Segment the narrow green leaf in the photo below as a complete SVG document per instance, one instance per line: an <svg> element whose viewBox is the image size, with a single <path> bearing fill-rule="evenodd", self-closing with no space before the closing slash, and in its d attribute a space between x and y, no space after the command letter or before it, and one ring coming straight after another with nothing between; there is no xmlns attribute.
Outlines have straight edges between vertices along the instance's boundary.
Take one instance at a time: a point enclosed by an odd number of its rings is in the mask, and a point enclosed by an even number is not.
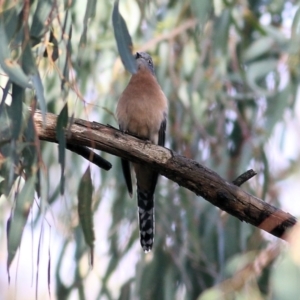
<svg viewBox="0 0 300 300"><path fill-rule="evenodd" d="M32 56L31 43L27 41L25 42L23 42L23 50L22 54L21 61L22 68L24 72L27 76L35 74L37 71L36 64L33 55Z"/></svg>
<svg viewBox="0 0 300 300"><path fill-rule="evenodd" d="M114 30L115 37L119 53L124 66L131 74L135 74L137 70L136 63L134 58L132 54L132 50L133 46L130 34L129 34L126 23L122 16L119 12L119 0L116 0L114 4L112 19Z"/></svg>
<svg viewBox="0 0 300 300"><path fill-rule="evenodd" d="M20 18L21 14L18 15L17 10L15 6L12 7L6 10L0 14L0 17L3 21L5 31L7 39L10 42L15 34L17 30L18 26L19 21L20 23Z"/></svg>
<svg viewBox="0 0 300 300"><path fill-rule="evenodd" d="M70 25L69 32L68 37L69 35L69 37L67 44L66 51L65 63L63 71L63 78L61 82L61 90L63 90L66 82L69 82L69 57L71 56L72 52L71 37L72 39L72 25Z"/></svg>
<svg viewBox="0 0 300 300"><path fill-rule="evenodd" d="M49 242L48 255L48 262L47 275L48 291L49 298L51 299L51 288L50 290L51 284L51 257L50 248L50 244Z"/></svg>
<svg viewBox="0 0 300 300"><path fill-rule="evenodd" d="M97 0L88 0L87 3L85 15L84 19L84 23L87 24L89 20L90 19L94 18L96 13L96 10Z"/></svg>
<svg viewBox="0 0 300 300"><path fill-rule="evenodd" d="M35 182L36 178L34 174L25 182L24 186L19 194L17 195L15 208L10 217L7 224L7 240L8 238L7 244L8 250L7 267L8 277L9 275L9 268L15 256L16 252L20 245L22 237L24 227L27 221L28 215L34 200L34 194Z"/></svg>
<svg viewBox="0 0 300 300"><path fill-rule="evenodd" d="M9 123L11 122L5 117L0 117L0 147L1 153L3 156L6 156L2 153L7 151L4 150L11 139L11 129Z"/></svg>
<svg viewBox="0 0 300 300"><path fill-rule="evenodd" d="M22 107L25 96L25 89L14 83L13 82L12 89L12 101L11 105L9 109L9 114L11 118L12 124L12 138L14 139L18 139L20 133L22 122Z"/></svg>
<svg viewBox="0 0 300 300"><path fill-rule="evenodd" d="M96 7L97 1L95 0L88 0L87 2L85 14L83 24L83 31L80 40L79 47L83 48L84 46L85 48L87 38L86 36L88 25L89 20L95 17Z"/></svg>
<svg viewBox="0 0 300 300"><path fill-rule="evenodd" d="M213 41L214 39L214 45L215 53L219 56L227 56L228 48L228 42L229 30L231 23L231 9L227 8L222 12L222 13L216 20L214 26L214 36Z"/></svg>
<svg viewBox="0 0 300 300"><path fill-rule="evenodd" d="M67 28L69 28L71 23L70 19L72 19L69 16L69 9L67 9L65 14L62 30L62 37L65 36L66 32L67 32Z"/></svg>
<svg viewBox="0 0 300 300"><path fill-rule="evenodd" d="M35 143L35 132L33 116L30 113L27 120L27 125L23 133L23 138L26 145L23 150L22 153L24 159L23 166L27 175L30 176L34 170L38 169L37 162L37 151Z"/></svg>
<svg viewBox="0 0 300 300"><path fill-rule="evenodd" d="M213 6L212 7L213 2L209 0L201 0L203 1L196 0L192 0L191 3L192 10L195 15L196 15L201 27L203 27L203 26L207 20L211 10Z"/></svg>
<svg viewBox="0 0 300 300"><path fill-rule="evenodd" d="M60 190L61 194L64 194L64 180L65 156L66 143L65 132L68 122L68 107L67 102L59 114L57 121L56 132L56 137L58 142L59 156L59 162L61 165L61 173Z"/></svg>
<svg viewBox="0 0 300 300"><path fill-rule="evenodd" d="M41 172L39 168L38 167L37 173L37 177L35 189L37 194L37 197L40 198L41 196Z"/></svg>
<svg viewBox="0 0 300 300"><path fill-rule="evenodd" d="M11 81L19 85L24 88L32 88L31 84L29 83L29 79L25 74L21 68L15 61L8 59L2 60L0 54L0 64L5 73L8 75Z"/></svg>
<svg viewBox="0 0 300 300"><path fill-rule="evenodd" d="M93 226L92 200L93 188L89 166L86 171L82 177L79 185L78 194L78 211L80 223L82 228L86 243L90 247L91 251L91 264L93 267L93 254L94 242L95 238Z"/></svg>
<svg viewBox="0 0 300 300"><path fill-rule="evenodd" d="M276 70L278 63L277 59L271 58L259 61L252 62L254 63L249 64L247 71L247 77L248 83L254 91L265 94L271 93L270 92L267 88L264 88L258 85L258 81L263 78L268 74Z"/></svg>
<svg viewBox="0 0 300 300"><path fill-rule="evenodd" d="M10 80L24 88L31 88L31 85L29 83L29 79L23 71L21 67L17 63L17 62L11 59L10 56L10 52L8 48L8 44L9 44L7 39L4 27L3 21L0 17L0 64L4 72L9 76Z"/></svg>
<svg viewBox="0 0 300 300"><path fill-rule="evenodd" d="M36 280L35 294L35 298L38 299L38 290L39 274L40 257L41 243L42 245L43 228L43 226L42 226L39 237L37 253L37 258L36 267L37 265L36 274L36 278L35 282Z"/></svg>
<svg viewBox="0 0 300 300"><path fill-rule="evenodd" d="M76 228L74 228L74 239L76 247L75 248L74 259L77 261L75 262L79 262L83 255L85 254L87 246L85 240L81 224L80 225L80 221L77 227L76 225ZM78 263L77 266L75 267L78 267ZM77 276L76 274L75 276Z"/></svg>
<svg viewBox="0 0 300 300"><path fill-rule="evenodd" d="M244 54L244 59L246 60L250 60L255 59L268 52L272 51L273 46L274 48L275 43L274 39L270 36L264 36L254 41L246 50Z"/></svg>
<svg viewBox="0 0 300 300"><path fill-rule="evenodd" d="M39 0L33 18L32 25L30 29L30 35L33 40L33 46L37 44L43 36L48 29L48 28L45 27L45 22L48 18L54 5L52 0Z"/></svg>
<svg viewBox="0 0 300 300"><path fill-rule="evenodd" d="M296 39L295 38L298 40L299 39L300 31L300 9L299 6L294 16L293 22L292 25L292 39Z"/></svg>
<svg viewBox="0 0 300 300"><path fill-rule="evenodd" d="M42 112L43 117L43 121L45 122L46 108L46 101L44 95L44 89L40 75L36 66L35 60L34 59L31 48L31 44L30 42L26 42L22 55L21 62L22 60L22 68L24 71L26 75L28 75L32 82L34 87L39 105Z"/></svg>
<svg viewBox="0 0 300 300"><path fill-rule="evenodd" d="M283 116L284 111L292 96L292 92L291 85L286 86L283 90L279 92L273 97L268 98L267 101L267 109L265 114L266 120L264 128L265 128L267 136L269 136L277 122L281 120Z"/></svg>
<svg viewBox="0 0 300 300"><path fill-rule="evenodd" d="M282 253L281 257L273 268L273 271L271 277L272 295L272 299L278 300L283 299L291 300L299 298L300 289L299 285L300 275L300 270L299 261L296 261L294 257L289 253Z"/></svg>
<svg viewBox="0 0 300 300"><path fill-rule="evenodd" d="M6 97L7 97L9 90L11 86L11 82L12 81L8 80L4 89L3 88L3 93L2 98L0 104L0 118L1 116L1 115L4 109Z"/></svg>
<svg viewBox="0 0 300 300"><path fill-rule="evenodd" d="M37 71L34 75L30 76L34 87L39 105L42 112L43 117L43 121L45 122L46 114L47 113L46 100L44 94L44 88L39 72Z"/></svg>
<svg viewBox="0 0 300 300"><path fill-rule="evenodd" d="M64 282L61 279L61 271L63 264L64 258L65 260L66 250L69 243L69 240L64 240L64 241L61 251L60 249L57 265L57 267L55 271L56 292L57 299L68 299L69 294L73 291L73 285L69 286L66 286Z"/></svg>
<svg viewBox="0 0 300 300"><path fill-rule="evenodd" d="M0 39L1 43L0 46L1 51L0 53L1 57L7 58L11 55L10 54L8 46L8 39L6 33L6 25L5 20L3 15L1 15L0 22ZM4 43L5 41L5 45Z"/></svg>
<svg viewBox="0 0 300 300"><path fill-rule="evenodd" d="M134 280L130 279L122 285L119 298L117 299L120 300L125 300L133 298L131 296L132 285L133 281ZM169 299L171 299L170 297Z"/></svg>

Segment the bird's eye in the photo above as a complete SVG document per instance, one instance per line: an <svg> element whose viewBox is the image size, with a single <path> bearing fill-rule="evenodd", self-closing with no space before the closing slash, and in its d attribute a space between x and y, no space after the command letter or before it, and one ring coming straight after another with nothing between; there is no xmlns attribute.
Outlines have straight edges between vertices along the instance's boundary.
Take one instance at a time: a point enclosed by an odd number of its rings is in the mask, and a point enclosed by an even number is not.
<svg viewBox="0 0 300 300"><path fill-rule="evenodd" d="M149 59L148 62L148 63L151 67L153 64L151 59Z"/></svg>

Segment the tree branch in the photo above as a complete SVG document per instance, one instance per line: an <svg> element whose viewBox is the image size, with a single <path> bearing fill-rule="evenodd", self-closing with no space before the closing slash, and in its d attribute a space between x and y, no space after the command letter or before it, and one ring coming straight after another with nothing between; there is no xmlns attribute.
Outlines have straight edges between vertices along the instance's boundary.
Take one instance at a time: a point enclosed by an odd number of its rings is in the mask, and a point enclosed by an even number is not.
<svg viewBox="0 0 300 300"><path fill-rule="evenodd" d="M99 155L94 152L90 149L81 145L71 144L67 143L66 148L71 151L83 157L96 165L101 168L107 171L111 169L112 165L106 160Z"/></svg>
<svg viewBox="0 0 300 300"><path fill-rule="evenodd" d="M164 176L199 195L214 205L245 222L249 223L259 228L264 230L277 237L284 238L286 231L297 223L296 218L290 214L285 212L242 190L237 185L242 183L242 181L231 183L226 181L213 171L195 161L182 156L166 148L158 146L123 133L112 127L93 122L93 123L79 119L74 119L74 123L69 127L66 137L68 144L85 146L97 149L129 160L135 162L147 164ZM34 121L40 139L52 142L56 142L56 128L57 116L49 113L46 116L46 122L44 125L41 113L37 110L34 114Z"/></svg>
<svg viewBox="0 0 300 300"><path fill-rule="evenodd" d="M240 186L247 181L256 175L258 174L253 170L251 169L247 171L239 176L234 180L233 179L232 184L237 185L235 186Z"/></svg>

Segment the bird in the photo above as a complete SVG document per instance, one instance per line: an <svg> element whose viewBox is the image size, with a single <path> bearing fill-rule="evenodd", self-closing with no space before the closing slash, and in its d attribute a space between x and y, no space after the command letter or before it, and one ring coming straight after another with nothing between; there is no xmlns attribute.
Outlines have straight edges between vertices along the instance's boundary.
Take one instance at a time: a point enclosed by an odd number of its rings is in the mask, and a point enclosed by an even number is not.
<svg viewBox="0 0 300 300"><path fill-rule="evenodd" d="M137 71L132 76L127 86L119 98L116 109L116 115L120 130L124 133L128 133L157 145L164 146L165 140L168 110L168 101L156 78L154 68L153 61L150 55L145 52L138 52L134 55L137 68ZM143 249L146 253L152 250L154 239L155 220L154 213L154 194L159 174L147 166L141 163L133 163L133 167L136 175L137 191L137 200L139 221L140 243ZM132 197L133 192L131 174L131 170L129 160L121 159L122 170L130 197Z"/></svg>

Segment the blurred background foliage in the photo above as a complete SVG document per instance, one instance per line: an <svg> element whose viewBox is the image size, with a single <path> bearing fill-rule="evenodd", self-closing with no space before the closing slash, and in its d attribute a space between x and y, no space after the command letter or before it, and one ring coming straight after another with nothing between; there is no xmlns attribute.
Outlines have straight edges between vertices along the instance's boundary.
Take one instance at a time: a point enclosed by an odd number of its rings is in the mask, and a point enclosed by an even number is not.
<svg viewBox="0 0 300 300"><path fill-rule="evenodd" d="M108 172L91 165L82 158L54 144L37 141L29 106L60 115L63 125L67 115L117 126L114 113L117 100L131 76L124 70L117 50L111 18L114 1L76 1L28 0L0 2L0 96L0 221L0 290L5 299L31 299L36 295L42 299L172 299L295 299L299 296L300 268L300 231L295 229L290 236L291 245L287 250L279 241L264 234L258 229L223 213L203 199L161 177L156 193L156 233L154 250L149 254L144 254L139 244L136 199L129 199L122 176L119 159L105 153L100 154L114 165ZM154 59L157 78L169 100L167 147L212 168L229 182L251 167L259 174L242 188L277 207L282 207L299 217L299 200L289 205L286 199L293 199L300 177L299 104L300 14L299 1L267 0L242 1L228 0L158 0L154 1L120 0L120 10L132 38L134 50L148 51ZM89 268L90 250L85 242L78 216L78 198L84 198L77 187L84 187L85 181L91 191L93 219L88 222L95 232L93 269ZM7 284L6 264L10 268L11 284Z"/></svg>

